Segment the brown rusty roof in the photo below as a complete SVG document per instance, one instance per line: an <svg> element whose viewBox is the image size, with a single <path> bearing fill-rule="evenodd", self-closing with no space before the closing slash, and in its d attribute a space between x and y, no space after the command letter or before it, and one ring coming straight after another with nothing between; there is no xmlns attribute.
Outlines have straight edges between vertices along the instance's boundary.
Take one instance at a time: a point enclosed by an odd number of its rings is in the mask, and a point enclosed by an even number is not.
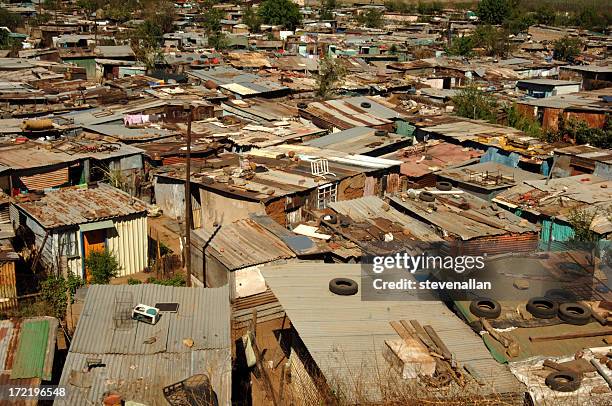
<svg viewBox="0 0 612 406"><path fill-rule="evenodd" d="M36 201L31 194L19 197L15 205L38 221L44 228L48 229L81 224L146 212L146 207L144 203L131 197L126 193L107 184L100 184L95 187L85 189L77 187L66 188L49 192Z"/></svg>

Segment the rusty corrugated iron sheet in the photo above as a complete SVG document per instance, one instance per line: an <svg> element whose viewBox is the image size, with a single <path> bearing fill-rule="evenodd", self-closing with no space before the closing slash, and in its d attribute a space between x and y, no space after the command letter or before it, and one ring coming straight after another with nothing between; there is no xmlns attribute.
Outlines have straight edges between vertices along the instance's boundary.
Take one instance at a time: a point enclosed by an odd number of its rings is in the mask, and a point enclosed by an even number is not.
<svg viewBox="0 0 612 406"><path fill-rule="evenodd" d="M33 200L31 195L26 195L18 198L17 207L34 218L47 230L64 226L76 225L106 219L119 217L146 212L146 207L144 203L132 197L128 194L107 184L100 184L95 187L86 189L76 187L63 189L49 192L37 200Z"/></svg>

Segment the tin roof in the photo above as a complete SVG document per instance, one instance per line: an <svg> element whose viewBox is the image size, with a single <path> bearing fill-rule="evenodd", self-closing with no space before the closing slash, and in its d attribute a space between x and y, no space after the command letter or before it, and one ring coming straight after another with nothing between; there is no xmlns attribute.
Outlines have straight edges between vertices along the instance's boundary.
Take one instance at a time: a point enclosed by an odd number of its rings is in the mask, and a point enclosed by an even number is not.
<svg viewBox="0 0 612 406"><path fill-rule="evenodd" d="M342 151L350 153L367 155L372 154L376 155L378 150L390 147L398 147L402 144L412 143L412 139L391 133L388 133L383 136L375 136L376 130L369 127L354 127L349 129L323 136L319 138L303 143L305 145Z"/></svg>
<svg viewBox="0 0 612 406"><path fill-rule="evenodd" d="M295 258L295 253L279 238L263 227L252 219L243 219L221 226L219 230L215 232L209 232L202 228L192 231L204 241L209 241L208 246L215 250L211 253L225 266L231 271L250 266L267 263L279 259Z"/></svg>
<svg viewBox="0 0 612 406"><path fill-rule="evenodd" d="M435 210L431 207L431 203L426 202L416 197L411 197L406 193L390 196L391 203L401 211L406 211L420 220L435 226L447 233L459 237L465 241L480 237L491 236L497 236L514 233L534 233L539 230L536 226L510 212L496 208L486 201L475 196L460 190L456 190L457 195L436 196L435 204ZM468 202L469 208L464 210L458 207L462 201ZM423 190L430 190L430 187Z"/></svg>
<svg viewBox="0 0 612 406"><path fill-rule="evenodd" d="M461 167L443 170L437 173L439 178L446 179L483 190L491 191L507 189L525 180L545 179L542 175L517 168L507 166L497 162L489 161Z"/></svg>
<svg viewBox="0 0 612 406"><path fill-rule="evenodd" d="M359 392L365 391L374 401L380 400L379 369L385 340L399 338L388 322L406 319L416 319L423 325L431 325L461 364L470 363L482 377L486 377L488 385L481 388L484 393L498 393L522 391L522 387L505 365L497 363L477 335L440 301L396 301L391 304L385 301L363 301L361 295L345 296L335 295L329 291L329 280L338 277L347 277L361 283L361 266L345 264L319 264L315 267L304 262L262 267L262 272L267 284L279 301L314 361L330 384L337 384L349 398ZM359 389L354 386L356 376L359 382Z"/></svg>
<svg viewBox="0 0 612 406"><path fill-rule="evenodd" d="M35 318L4 320L0 321L0 365L2 369L0 376L0 382L5 385L13 380L18 380L23 383L25 379L51 380L53 362L55 351L56 332L58 325L57 319L50 317L37 317Z"/></svg>
<svg viewBox="0 0 612 406"><path fill-rule="evenodd" d="M146 205L139 200L133 198L128 194L107 184L99 184L95 187L85 188L73 187L50 191L35 201L36 196L30 194L21 196L15 205L33 218L46 229L50 229L87 223L107 219L137 214L146 214Z"/></svg>
<svg viewBox="0 0 612 406"><path fill-rule="evenodd" d="M361 126L380 126L392 123L391 119L401 117L400 113L394 111L376 102L370 98L362 97L354 97L354 98L331 100L311 103L303 110L308 114L323 120L340 129L346 129ZM370 107L363 107L362 103L369 103Z"/></svg>
<svg viewBox="0 0 612 406"><path fill-rule="evenodd" d="M450 167L473 162L473 160L480 157L483 153L475 149L437 140L432 140L427 142L404 148L381 157L385 158L401 160L400 172L405 175L416 178Z"/></svg>
<svg viewBox="0 0 612 406"><path fill-rule="evenodd" d="M599 234L606 234L612 232L612 225L607 214L612 206L612 181L592 175L578 175L576 176L546 180L536 180L526 181L501 193L495 197L494 201L512 209L520 209L534 214L557 218L562 221L568 221L568 215L575 210L594 210L596 215L590 227Z"/></svg>
<svg viewBox="0 0 612 406"><path fill-rule="evenodd" d="M228 287L202 289L198 288L172 287L150 284L136 285L93 285L88 288L84 308L77 326L60 380L60 385L68 387L68 397L56 400L58 405L100 404L106 391L116 391L126 400L152 405L165 405L162 388L199 373L207 374L219 399L219 404L229 404L231 391L231 354L230 311ZM162 312L160 320L154 326L130 319L131 309L138 303L153 305L161 302L175 302L179 304L178 312ZM86 358L101 358L103 366L87 369Z"/></svg>

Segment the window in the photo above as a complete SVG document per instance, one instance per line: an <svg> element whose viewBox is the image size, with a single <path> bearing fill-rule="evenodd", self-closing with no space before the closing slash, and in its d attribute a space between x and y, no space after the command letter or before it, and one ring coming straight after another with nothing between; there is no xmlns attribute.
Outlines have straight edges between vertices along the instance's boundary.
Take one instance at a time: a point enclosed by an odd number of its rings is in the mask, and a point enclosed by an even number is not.
<svg viewBox="0 0 612 406"><path fill-rule="evenodd" d="M61 255L65 255L69 257L74 256L78 256L77 232L70 232L62 235L60 239L60 249Z"/></svg>
<svg viewBox="0 0 612 406"><path fill-rule="evenodd" d="M329 183L318 187L317 209L323 209L327 208L329 203L336 201L337 195L337 184Z"/></svg>

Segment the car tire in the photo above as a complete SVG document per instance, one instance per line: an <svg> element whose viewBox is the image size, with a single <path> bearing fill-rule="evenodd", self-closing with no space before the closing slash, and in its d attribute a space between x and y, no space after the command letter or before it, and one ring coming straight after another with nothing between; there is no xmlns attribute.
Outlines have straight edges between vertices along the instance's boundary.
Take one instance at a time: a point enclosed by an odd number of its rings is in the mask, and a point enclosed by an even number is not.
<svg viewBox="0 0 612 406"><path fill-rule="evenodd" d="M425 202L434 202L435 200L435 196L433 193L426 191L424 191L419 193L419 199Z"/></svg>
<svg viewBox="0 0 612 406"><path fill-rule="evenodd" d="M300 109L306 109L308 106L309 105L303 102L301 102L297 104L297 107Z"/></svg>
<svg viewBox="0 0 612 406"><path fill-rule="evenodd" d="M371 103L367 102L363 102L359 105L363 108L369 108L371 107Z"/></svg>
<svg viewBox="0 0 612 406"><path fill-rule="evenodd" d="M448 191L452 190L452 185L450 182L446 181L440 181L436 183L436 188L441 191Z"/></svg>
<svg viewBox="0 0 612 406"><path fill-rule="evenodd" d="M383 130L376 130L374 134L375 136L380 137L386 136L388 133L387 131Z"/></svg>
<svg viewBox="0 0 612 406"><path fill-rule="evenodd" d="M580 374L572 371L556 371L548 375L545 379L545 384L551 389L560 392L571 392L575 391L580 387L582 378Z"/></svg>
<svg viewBox="0 0 612 406"><path fill-rule="evenodd" d="M564 321L569 324L576 325L584 325L590 323L591 314L591 310L585 306L578 303L567 302L559 305L558 314L560 319Z"/></svg>
<svg viewBox="0 0 612 406"><path fill-rule="evenodd" d="M500 316L501 312L501 307L500 303L492 299L488 298L480 298L472 301L469 308L471 313L480 318L494 319Z"/></svg>
<svg viewBox="0 0 612 406"><path fill-rule="evenodd" d="M558 313L559 304L555 301L545 297L537 297L529 300L526 306L527 311L531 314L536 318L543 319L550 319L556 317Z"/></svg>
<svg viewBox="0 0 612 406"><path fill-rule="evenodd" d="M329 283L329 290L333 293L337 295L347 296L351 295L355 295L358 291L358 284L354 280L347 278L334 278Z"/></svg>

